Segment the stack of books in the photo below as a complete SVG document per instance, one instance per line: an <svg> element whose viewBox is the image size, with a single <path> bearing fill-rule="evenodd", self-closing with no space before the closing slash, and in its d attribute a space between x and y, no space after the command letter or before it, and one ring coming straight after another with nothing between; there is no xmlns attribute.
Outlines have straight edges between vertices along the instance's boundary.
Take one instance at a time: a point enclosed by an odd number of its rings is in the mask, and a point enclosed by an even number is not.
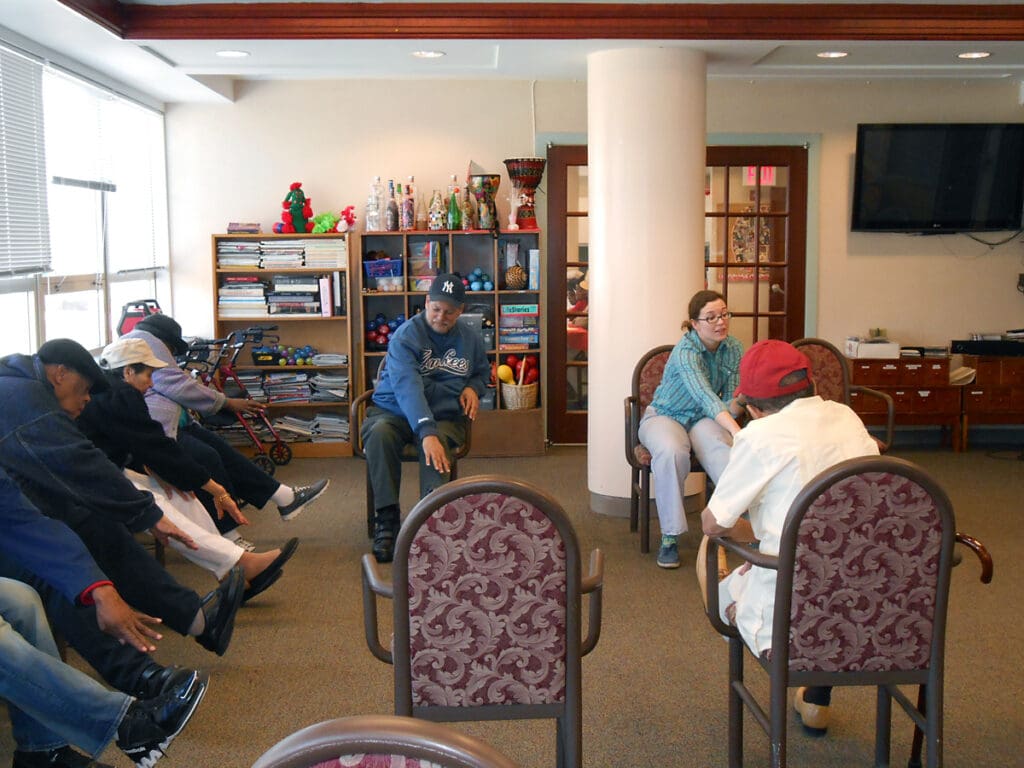
<svg viewBox="0 0 1024 768"><path fill-rule="evenodd" d="M348 366L348 355L341 353L318 353L312 358L313 365L326 367L333 366Z"/></svg>
<svg viewBox="0 0 1024 768"><path fill-rule="evenodd" d="M260 248L261 259L260 266L265 269L299 268L304 266L304 240L282 240L260 241Z"/></svg>
<svg viewBox="0 0 1024 768"><path fill-rule="evenodd" d="M305 241L305 266L313 268L332 269L346 266L348 261L347 242L343 239L332 239L309 240Z"/></svg>
<svg viewBox="0 0 1024 768"><path fill-rule="evenodd" d="M223 318L234 317L266 317L268 314L265 284L255 275L227 275L218 289L218 316Z"/></svg>
<svg viewBox="0 0 1024 768"><path fill-rule="evenodd" d="M267 295L269 314L321 315L320 284L319 278L313 275L274 275L273 280L273 289Z"/></svg>
<svg viewBox="0 0 1024 768"><path fill-rule="evenodd" d="M526 350L538 346L540 341L539 314L539 304L505 304L500 306L498 329L498 348L503 351Z"/></svg>
<svg viewBox="0 0 1024 768"><path fill-rule="evenodd" d="M256 268L260 266L261 248L259 243L252 241L218 241L217 246L217 264L219 268Z"/></svg>
<svg viewBox="0 0 1024 768"><path fill-rule="evenodd" d="M267 372L264 376L263 388L267 398L267 403L309 402L311 396L307 373L289 372Z"/></svg>
<svg viewBox="0 0 1024 768"><path fill-rule="evenodd" d="M320 412L315 415L312 442L336 442L349 441L349 422L346 416L336 413Z"/></svg>
<svg viewBox="0 0 1024 768"><path fill-rule="evenodd" d="M257 234L261 233L261 225L257 222L230 222L227 227L227 233L232 234L239 234L243 233L250 234Z"/></svg>

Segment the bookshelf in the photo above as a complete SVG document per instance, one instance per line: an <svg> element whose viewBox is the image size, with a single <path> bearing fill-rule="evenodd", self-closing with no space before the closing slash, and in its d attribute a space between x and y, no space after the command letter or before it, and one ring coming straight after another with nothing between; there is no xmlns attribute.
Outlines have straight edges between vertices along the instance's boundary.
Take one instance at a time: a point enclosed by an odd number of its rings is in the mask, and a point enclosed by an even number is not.
<svg viewBox="0 0 1024 768"><path fill-rule="evenodd" d="M287 351L264 355L266 359L257 364L250 349L244 349L235 367L240 376L258 379L268 396L267 413L279 433L286 438L295 458L352 456L351 443L347 435L337 436L347 425L351 386L352 348L349 312L352 305L349 269L351 249L350 234L263 234L213 234L212 247L214 337L225 338L230 332L254 326L278 326L271 332L285 348L299 349L308 346L323 354L345 355L345 362L335 361L318 365L289 361ZM315 400L309 382L343 395L343 399ZM287 384L310 393L307 397L287 391ZM243 442L238 447L245 452L248 445ZM335 436L322 435L323 428ZM282 420L292 426L282 429Z"/></svg>

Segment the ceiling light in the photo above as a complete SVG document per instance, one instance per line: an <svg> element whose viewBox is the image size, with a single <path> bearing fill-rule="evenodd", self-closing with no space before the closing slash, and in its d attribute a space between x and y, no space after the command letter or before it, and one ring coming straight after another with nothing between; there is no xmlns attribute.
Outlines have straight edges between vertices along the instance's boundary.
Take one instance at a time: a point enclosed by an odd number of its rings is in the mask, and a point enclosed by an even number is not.
<svg viewBox="0 0 1024 768"><path fill-rule="evenodd" d="M987 58L991 56L991 52L979 51L972 52L966 52L960 53L956 56L961 59L982 59Z"/></svg>
<svg viewBox="0 0 1024 768"><path fill-rule="evenodd" d="M251 54L246 51L236 50L222 50L216 52L216 56L224 58L245 58Z"/></svg>
<svg viewBox="0 0 1024 768"><path fill-rule="evenodd" d="M412 52L413 57L425 59L433 59L440 58L446 55L445 52L436 50L421 50Z"/></svg>
<svg viewBox="0 0 1024 768"><path fill-rule="evenodd" d="M817 58L831 59L835 59L844 58L848 56L848 52L842 51L823 51L816 54Z"/></svg>

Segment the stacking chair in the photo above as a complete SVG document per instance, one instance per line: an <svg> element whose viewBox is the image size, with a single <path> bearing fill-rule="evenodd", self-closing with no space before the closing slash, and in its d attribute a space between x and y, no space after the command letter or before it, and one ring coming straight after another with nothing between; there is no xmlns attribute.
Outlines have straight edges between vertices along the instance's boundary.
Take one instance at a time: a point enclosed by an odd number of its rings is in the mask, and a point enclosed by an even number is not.
<svg viewBox="0 0 1024 768"><path fill-rule="evenodd" d="M361 430L367 407L372 404L374 389L369 389L351 402L349 418L350 434L354 455L366 459L361 436ZM472 421L466 419L466 441L452 453L450 478L454 480L458 478L458 460L465 457L471 449ZM373 534L375 513L374 496L370 478L369 467L367 463L366 474L366 495L367 535L372 538ZM419 463L419 454L415 446L407 445L402 455L402 462Z"/></svg>
<svg viewBox="0 0 1024 768"><path fill-rule="evenodd" d="M877 686L875 766L889 766L892 699L897 701L925 737L928 767L942 766L943 692L945 629L954 541L967 543L983 561L983 581L991 580L991 560L980 541L956 534L951 502L936 482L915 464L890 457L866 457L847 460L813 477L791 505L783 529L778 557L763 555L726 537L711 537L704 565L707 581L707 613L712 626L729 640L729 768L742 767L744 705L770 738L770 765L781 768L786 765L787 689L792 686ZM774 646L756 659L769 676L769 708L767 714L744 682L744 642L735 627L720 620L718 584L718 549L722 546L748 563L777 571L772 637ZM901 684L920 686L917 706L898 688ZM919 765L921 742L915 732L912 765Z"/></svg>
<svg viewBox="0 0 1024 768"><path fill-rule="evenodd" d="M797 348L810 359L817 392L823 399L835 401L851 406L851 393L858 393L881 400L884 405L886 415L884 440L877 440L880 452L884 453L891 447L894 436L894 424L895 412L893 399L886 393L864 386L851 384L849 367L845 356L830 342L816 338L805 338L792 342L793 346Z"/></svg>
<svg viewBox="0 0 1024 768"><path fill-rule="evenodd" d="M630 532L639 532L641 553L647 554L650 550L650 512L651 452L640 442L638 433L640 422L660 382L673 345L661 345L650 350L641 357L634 369L631 384L631 394L624 400L625 420L625 456L631 472L630 493ZM691 454L691 474L705 472L695 455Z"/></svg>
<svg viewBox="0 0 1024 768"><path fill-rule="evenodd" d="M369 649L379 659L394 666L395 714L439 721L556 718L557 766L575 768L581 765L582 656L594 649L600 635L603 558L599 549L591 554L589 575L582 577L579 548L573 527L557 501L547 493L520 481L495 475L482 475L451 482L427 495L409 514L398 535L390 579L370 555L363 558L364 625ZM394 636L390 648L381 643L377 612L378 598L392 599ZM588 595L587 633L583 636L581 596Z"/></svg>
<svg viewBox="0 0 1024 768"><path fill-rule="evenodd" d="M516 768L514 763L483 742L445 726L416 719L387 715L364 715L333 719L304 728L280 741L258 759L251 768L406 768Z"/></svg>

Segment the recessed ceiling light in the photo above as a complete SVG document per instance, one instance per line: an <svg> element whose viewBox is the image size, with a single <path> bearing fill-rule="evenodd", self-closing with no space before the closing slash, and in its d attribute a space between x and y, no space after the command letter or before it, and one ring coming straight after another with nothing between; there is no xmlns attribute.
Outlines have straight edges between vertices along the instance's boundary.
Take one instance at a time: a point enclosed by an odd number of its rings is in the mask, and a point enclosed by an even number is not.
<svg viewBox="0 0 1024 768"><path fill-rule="evenodd" d="M245 58L251 54L246 51L236 50L222 50L216 52L216 56L224 58Z"/></svg>
<svg viewBox="0 0 1024 768"><path fill-rule="evenodd" d="M823 51L816 54L817 58L831 59L835 59L844 58L848 56L848 52L842 51Z"/></svg>
<svg viewBox="0 0 1024 768"><path fill-rule="evenodd" d="M972 52L966 52L960 53L956 56L961 59L982 59L987 58L991 56L991 52L979 51Z"/></svg>
<svg viewBox="0 0 1024 768"><path fill-rule="evenodd" d="M440 58L446 55L446 52L435 50L418 50L420 51L415 51L410 54L414 57L425 59L433 59Z"/></svg>

